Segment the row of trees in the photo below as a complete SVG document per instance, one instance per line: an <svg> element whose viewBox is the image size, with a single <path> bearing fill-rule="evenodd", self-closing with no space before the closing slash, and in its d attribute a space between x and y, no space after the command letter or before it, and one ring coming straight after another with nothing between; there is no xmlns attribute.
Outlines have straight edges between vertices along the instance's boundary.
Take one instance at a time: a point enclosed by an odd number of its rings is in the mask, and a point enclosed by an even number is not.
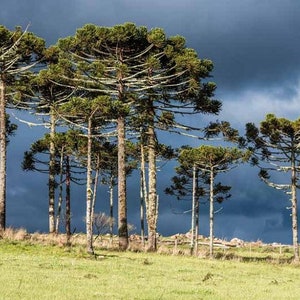
<svg viewBox="0 0 300 300"><path fill-rule="evenodd" d="M12 128L6 116L6 108L29 110L43 120L43 125L49 128L49 133L31 146L30 150L25 153L23 169L43 171L49 173L49 233L57 232L62 202L62 185L66 185L66 234L71 235L70 221L71 217L70 190L71 182L79 182L85 175L84 184L86 188L86 217L87 251L93 254L93 238L92 231L94 210L99 177L110 186L111 216L113 207L113 186L118 185L118 232L120 249L126 249L128 244L127 203L126 178L134 168L140 168L141 214L142 219L144 206L148 229L148 250L156 250L158 207L157 182L157 158L172 159L177 157L180 165L177 169L179 176L173 178L173 184L166 192L181 196L187 194L188 186L192 180L193 215L192 219L193 249L196 244L199 198L208 194L210 201L210 232L212 256L214 201L223 201L231 188L215 182L215 176L220 172L228 171L232 165L248 160L252 155L252 162L257 166L262 161L271 161L275 158L269 147L273 147L285 155L292 149L280 148L282 129L273 126L276 133L267 133L256 128L254 124L248 124L246 137L239 138L237 131L231 128L229 122L216 122L196 128L181 120L189 120L191 115L207 114L218 115L221 109L221 102L214 99L215 84L207 80L213 68L212 61L199 58L195 50L186 47L184 38L179 36L167 37L162 29L157 28L149 30L145 27L138 27L130 22L112 27L101 27L89 24L77 30L74 36L59 40L56 45L46 48L44 41L28 31L17 27L13 32L0 25L0 106L1 128L0 145L1 149L0 166L0 229L5 229L6 152L7 138ZM239 146L249 149L245 152L236 148L205 146L194 149L187 146L176 150L159 142L160 131L206 139L222 135L225 140L239 142ZM292 186L297 186L297 169L295 157L299 149L295 146L293 159L290 155L285 162L295 161L291 171L295 173ZM269 183L266 168L261 167L261 178ZM298 240L294 237L295 258L298 258ZM55 195L58 186L59 196L57 202ZM294 204L293 215L298 211ZM283 161L278 156L277 161Z"/></svg>

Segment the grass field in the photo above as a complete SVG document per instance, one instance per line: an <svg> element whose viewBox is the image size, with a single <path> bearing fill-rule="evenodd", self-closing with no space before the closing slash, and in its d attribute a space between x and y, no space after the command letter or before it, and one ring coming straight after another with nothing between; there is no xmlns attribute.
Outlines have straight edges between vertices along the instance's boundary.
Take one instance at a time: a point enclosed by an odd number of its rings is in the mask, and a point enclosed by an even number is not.
<svg viewBox="0 0 300 300"><path fill-rule="evenodd" d="M91 257L86 255L84 249L80 245L69 248L19 241L8 241L1 239L0 244L0 299L117 299L250 299L299 299L300 291L300 265L262 261L243 262L235 260L212 260L180 255L166 255L154 253L132 252L122 252L102 250L96 250L96 256Z"/></svg>

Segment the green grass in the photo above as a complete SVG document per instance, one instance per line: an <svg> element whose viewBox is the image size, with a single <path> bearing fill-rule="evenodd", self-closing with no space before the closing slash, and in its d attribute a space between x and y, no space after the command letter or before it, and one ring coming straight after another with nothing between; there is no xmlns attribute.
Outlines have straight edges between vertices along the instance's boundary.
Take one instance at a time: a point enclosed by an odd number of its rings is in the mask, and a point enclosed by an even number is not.
<svg viewBox="0 0 300 300"><path fill-rule="evenodd" d="M0 299L116 299L243 299L299 299L300 291L300 265L270 263L263 261L240 262L235 260L211 260L185 256L165 255L150 253L116 252L101 250L97 250L97 257L88 257L83 248L77 246L70 249L23 242L8 242L0 239Z"/></svg>

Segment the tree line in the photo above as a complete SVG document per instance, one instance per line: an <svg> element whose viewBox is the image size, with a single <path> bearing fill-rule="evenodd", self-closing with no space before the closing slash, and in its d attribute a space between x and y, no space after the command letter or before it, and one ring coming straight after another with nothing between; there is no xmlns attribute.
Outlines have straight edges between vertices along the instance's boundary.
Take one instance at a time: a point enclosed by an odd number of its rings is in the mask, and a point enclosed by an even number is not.
<svg viewBox="0 0 300 300"><path fill-rule="evenodd" d="M71 236L71 183L83 184L86 189L86 243L88 252L93 253L93 234L94 210L99 180L107 184L110 191L110 217L115 206L113 191L117 185L118 228L119 248L124 251L128 246L127 200L127 178L135 168L140 170L140 197L141 221L146 215L148 250L155 251L157 246L157 227L159 200L157 192L157 161L174 159L178 161L177 173L166 193L179 197L192 196L192 249L196 252L198 231L199 199L208 196L210 205L210 253L213 257L213 235L214 201L220 202L229 197L230 188L215 180L218 173L229 171L232 166L248 161L260 168L259 177L272 187L283 189L291 195L293 240L295 260L299 260L297 229L297 211L299 120L294 122L269 114L258 129L253 123L246 124L246 133L243 137L225 121L216 121L200 126L202 114L219 115L223 104L215 98L216 83L210 81L213 64L211 60L199 58L195 50L187 47L184 38L180 36L167 37L162 28L149 29L129 22L111 27L104 27L88 24L78 29L73 36L59 39L55 45L46 47L44 40L28 30L17 27L12 31L0 25L0 230L4 230L6 225L6 156L9 137L17 128L10 121L7 108L29 111L43 120L42 125L49 129L48 133L31 145L29 150L24 153L23 170L44 172L48 174L48 205L49 233L57 233L60 220L63 200L63 186L65 186L65 229L67 236ZM159 134L164 131L174 135L184 135L207 141L221 136L224 141L235 143L235 147L227 147L203 145L198 148L184 146L174 149L164 141L159 141ZM281 185L269 181L272 171L291 172L291 183ZM199 127L190 126L190 117L198 121Z"/></svg>

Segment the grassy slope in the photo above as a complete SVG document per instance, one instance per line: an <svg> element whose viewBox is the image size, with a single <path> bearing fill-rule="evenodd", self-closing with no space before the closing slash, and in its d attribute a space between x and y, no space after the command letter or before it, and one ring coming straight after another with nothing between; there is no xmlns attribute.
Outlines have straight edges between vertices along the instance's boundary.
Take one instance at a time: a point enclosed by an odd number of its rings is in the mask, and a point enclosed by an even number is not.
<svg viewBox="0 0 300 300"><path fill-rule="evenodd" d="M233 261L208 260L191 257L164 255L146 253L118 252L99 251L97 259L86 257L82 248L75 247L67 251L56 246L30 245L22 242L10 243L2 241L0 243L0 278L1 288L0 299L121 299L262 299L299 299L300 291L300 266L272 264L264 262L253 262L249 263Z"/></svg>

